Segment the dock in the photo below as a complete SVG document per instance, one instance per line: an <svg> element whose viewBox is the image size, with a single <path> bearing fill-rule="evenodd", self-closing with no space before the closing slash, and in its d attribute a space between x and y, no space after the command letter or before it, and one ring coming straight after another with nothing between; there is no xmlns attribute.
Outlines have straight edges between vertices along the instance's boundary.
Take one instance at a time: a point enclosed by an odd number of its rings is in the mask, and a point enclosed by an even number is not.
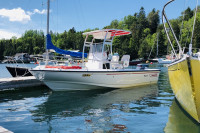
<svg viewBox="0 0 200 133"><path fill-rule="evenodd" d="M0 90L12 88L28 87L30 87L44 85L41 81L37 80L34 76L28 76L26 77L19 77L5 78L1 78L0 81Z"/></svg>
<svg viewBox="0 0 200 133"><path fill-rule="evenodd" d="M0 126L0 133L12 133L14 132L10 131L9 130L4 128Z"/></svg>

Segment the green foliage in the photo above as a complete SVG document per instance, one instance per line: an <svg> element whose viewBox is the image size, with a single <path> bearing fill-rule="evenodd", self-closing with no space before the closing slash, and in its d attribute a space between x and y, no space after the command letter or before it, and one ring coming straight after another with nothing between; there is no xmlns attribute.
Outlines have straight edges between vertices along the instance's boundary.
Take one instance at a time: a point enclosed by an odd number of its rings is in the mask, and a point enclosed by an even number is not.
<svg viewBox="0 0 200 133"><path fill-rule="evenodd" d="M155 7L152 11L152 12L149 13L147 17L147 19L149 23L149 27L151 31L151 34L156 33L157 29L158 26L160 22L159 11L155 11Z"/></svg>
<svg viewBox="0 0 200 133"><path fill-rule="evenodd" d="M106 29L119 29L128 30L132 32L130 35L126 36L115 37L113 44L113 53L117 52L121 55L128 54L131 56L131 59L142 58L147 58L152 48L151 58L155 58L157 51L157 47L156 45L158 40L159 49L158 54L160 56L164 55L169 54L171 49L168 42L166 35L163 28L163 24L160 24L160 20L159 11L154 8L147 16L143 7L142 6L138 13L134 13L133 15L129 15L120 20L114 20L108 25L103 28ZM17 53L26 52L30 54L40 54L44 52L46 47L45 40L45 36L43 31L32 30L28 30L23 34L21 38L12 37L14 38L7 40L4 39L0 40L0 60L2 60L4 56L11 56ZM69 49L79 50L82 51L85 36L82 35L83 32L88 32L94 30L100 30L97 28L93 29L89 29L89 28L82 32L77 32L74 27L67 31L66 30L62 33L53 33L51 30L50 32L52 39L53 44L62 49L68 50ZM179 17L170 21L175 33L182 47L187 46L190 42L191 35L194 18L193 11L189 7L182 13L186 14L183 21L183 17ZM198 7L198 11L193 40L193 46L199 48L200 48L200 17L199 10L200 12L200 7ZM172 42L176 49L177 50L176 44L173 38ZM172 34L173 33L169 32L170 38L172 38ZM91 39L90 35L88 39Z"/></svg>
<svg viewBox="0 0 200 133"><path fill-rule="evenodd" d="M23 37L16 39L18 38L14 37L13 38L9 40L5 40L5 39L0 40L0 60L3 60L3 57L6 56L12 56L16 54L16 53L20 53L39 54L43 54L41 53L45 52L45 46L46 48L44 32L42 31L32 30L28 30L21 36ZM68 31L69 32L65 31L62 33L53 33L51 30L50 32L52 39L53 44L62 49L76 49L82 50L84 39L82 35L82 32L76 32L74 28L73 28Z"/></svg>
<svg viewBox="0 0 200 133"><path fill-rule="evenodd" d="M188 21L189 19L193 17L193 12L190 8L189 6L184 12L181 13L185 15L184 20Z"/></svg>
<svg viewBox="0 0 200 133"><path fill-rule="evenodd" d="M194 47L199 48L200 48L200 14L198 14L198 16L196 20L196 23L194 31L194 38L193 36Z"/></svg>

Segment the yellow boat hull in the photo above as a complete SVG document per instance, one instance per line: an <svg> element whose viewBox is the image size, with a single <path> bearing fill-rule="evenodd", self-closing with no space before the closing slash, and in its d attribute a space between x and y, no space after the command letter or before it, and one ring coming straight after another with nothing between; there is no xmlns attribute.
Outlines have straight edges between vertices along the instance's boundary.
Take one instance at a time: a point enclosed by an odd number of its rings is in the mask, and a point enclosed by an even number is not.
<svg viewBox="0 0 200 133"><path fill-rule="evenodd" d="M186 111L198 122L200 123L200 61L196 59L188 58L189 59L186 58L174 63L168 66L168 71L170 83L175 96L180 104L184 109Z"/></svg>

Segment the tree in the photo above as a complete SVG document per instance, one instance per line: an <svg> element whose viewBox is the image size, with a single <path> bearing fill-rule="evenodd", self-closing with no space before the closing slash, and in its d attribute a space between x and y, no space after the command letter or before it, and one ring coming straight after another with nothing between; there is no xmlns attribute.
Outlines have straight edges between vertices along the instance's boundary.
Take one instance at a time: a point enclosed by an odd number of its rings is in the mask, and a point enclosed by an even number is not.
<svg viewBox="0 0 200 133"><path fill-rule="evenodd" d="M117 29L119 24L119 21L115 19L115 20L112 21L110 25L110 29L111 28Z"/></svg>
<svg viewBox="0 0 200 133"><path fill-rule="evenodd" d="M167 48L167 44L164 42L166 42L165 39L166 41L165 37L166 38L164 30L163 30L159 32L158 35L158 47L159 45L158 55L166 55L168 53Z"/></svg>
<svg viewBox="0 0 200 133"><path fill-rule="evenodd" d="M40 48L37 46L36 46L32 49L34 50L34 54L39 54L40 52Z"/></svg>
<svg viewBox="0 0 200 133"><path fill-rule="evenodd" d="M74 49L75 51L76 47L75 41L76 39L76 31L74 27L68 31L67 35L68 45L68 49Z"/></svg>
<svg viewBox="0 0 200 133"><path fill-rule="evenodd" d="M147 17L148 23L149 21L149 27L151 31L151 35L152 34L156 33L157 29L158 26L160 22L159 11L157 11L159 10L155 11L155 7L152 11L152 12L149 13Z"/></svg>
<svg viewBox="0 0 200 133"><path fill-rule="evenodd" d="M200 48L200 14L198 14L197 17L194 31L194 35L193 39L194 39L193 43L194 43L193 47L198 48Z"/></svg>
<svg viewBox="0 0 200 133"><path fill-rule="evenodd" d="M140 30L142 31L146 28L148 27L148 22L146 16L145 11L143 7L142 6L138 15L137 14L137 19Z"/></svg>
<svg viewBox="0 0 200 133"><path fill-rule="evenodd" d="M75 42L76 48L77 49L82 51L84 42L84 38L83 37L82 32L78 32L77 31L76 36Z"/></svg>
<svg viewBox="0 0 200 133"><path fill-rule="evenodd" d="M138 53L139 57L142 58L147 59L151 50L151 49L155 42L155 40L154 36L150 34L150 30L151 29L147 28L144 30L143 37L144 39L140 45Z"/></svg>
<svg viewBox="0 0 200 133"><path fill-rule="evenodd" d="M0 60L3 60L4 56L3 57L4 46L2 41L0 41Z"/></svg>
<svg viewBox="0 0 200 133"><path fill-rule="evenodd" d="M184 15L185 15L184 18L184 20L188 21L189 19L193 17L193 12L189 6L184 12L181 13Z"/></svg>
<svg viewBox="0 0 200 133"><path fill-rule="evenodd" d="M177 19L174 19L170 20L170 22L171 24L175 34L178 40L179 40L180 32L180 28L179 24L180 26L180 21Z"/></svg>
<svg viewBox="0 0 200 133"><path fill-rule="evenodd" d="M127 29L130 29L132 24L137 21L137 20L135 16L127 15L129 16L125 16L124 19L124 24L125 24Z"/></svg>

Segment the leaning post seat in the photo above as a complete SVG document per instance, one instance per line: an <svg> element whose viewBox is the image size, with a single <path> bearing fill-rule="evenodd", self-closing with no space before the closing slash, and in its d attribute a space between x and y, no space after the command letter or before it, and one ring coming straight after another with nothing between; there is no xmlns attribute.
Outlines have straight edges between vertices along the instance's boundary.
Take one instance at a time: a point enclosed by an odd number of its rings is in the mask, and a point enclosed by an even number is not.
<svg viewBox="0 0 200 133"><path fill-rule="evenodd" d="M123 62L123 67L128 67L129 66L130 56L131 55L123 55L121 59L122 64Z"/></svg>

